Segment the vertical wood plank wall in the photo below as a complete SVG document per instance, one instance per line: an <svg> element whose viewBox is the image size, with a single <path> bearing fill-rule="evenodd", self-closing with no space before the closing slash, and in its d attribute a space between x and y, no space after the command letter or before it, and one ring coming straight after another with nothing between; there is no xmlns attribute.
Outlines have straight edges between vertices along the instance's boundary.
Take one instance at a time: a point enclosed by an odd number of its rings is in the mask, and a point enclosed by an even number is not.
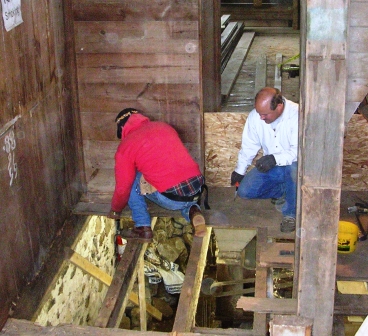
<svg viewBox="0 0 368 336"><path fill-rule="evenodd" d="M303 40L302 61L303 75L301 79L301 117L300 127L301 137L299 161L300 191L300 210L301 226L296 235L300 240L299 272L298 277L298 315L313 320L313 334L321 336L331 336L333 319L337 245L337 235L339 218L343 155L344 114L346 82L347 20L348 3L343 0L314 0L302 5L304 10L306 33ZM323 30L317 29L323 25Z"/></svg>
<svg viewBox="0 0 368 336"><path fill-rule="evenodd" d="M21 289L39 270L56 233L70 214L71 207L77 202L82 189L83 166L82 161L82 150L78 115L73 107L73 98L72 83L75 78L72 68L73 61L68 54L70 42L65 35L65 27L69 25L62 1L30 0L21 2L23 23L7 32L2 21L0 29L2 43L0 49L0 176L0 247L1 251L0 268L0 330L6 320L12 303Z"/></svg>
<svg viewBox="0 0 368 336"><path fill-rule="evenodd" d="M177 130L181 138L197 162L203 167L202 122L200 75L199 42L199 7L198 0L180 1L164 0L159 2L142 0L131 2L121 0L113 2L82 0L73 3L78 74L78 83L86 168L87 173L99 168L113 168L115 151L118 144L114 120L118 112L127 107L135 107L141 110L152 119L168 122Z"/></svg>
<svg viewBox="0 0 368 336"><path fill-rule="evenodd" d="M358 106L368 93L368 69L367 65L368 55L368 23L366 17L367 1L363 0L350 0L348 20L348 40L347 69L348 73L346 95L346 111L345 122L347 122Z"/></svg>

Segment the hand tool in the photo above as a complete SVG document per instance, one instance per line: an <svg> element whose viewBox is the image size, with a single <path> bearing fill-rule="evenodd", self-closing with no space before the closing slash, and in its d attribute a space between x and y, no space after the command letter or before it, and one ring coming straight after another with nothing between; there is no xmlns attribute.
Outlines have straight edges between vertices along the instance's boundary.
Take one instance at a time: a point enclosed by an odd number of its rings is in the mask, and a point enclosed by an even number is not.
<svg viewBox="0 0 368 336"><path fill-rule="evenodd" d="M363 241L367 240L367 233L364 228L360 220L359 214L361 214L368 213L368 208L364 207L366 206L366 204L360 203L355 203L355 206L349 207L348 208L348 212L350 213L354 213L356 217L357 223L361 234L358 238L359 241Z"/></svg>
<svg viewBox="0 0 368 336"><path fill-rule="evenodd" d="M366 208L362 207L360 203L356 203L356 205L351 207L348 207L348 212L351 213L368 213L368 208Z"/></svg>
<svg viewBox="0 0 368 336"><path fill-rule="evenodd" d="M239 182L236 182L235 184L236 190L235 188L234 202L237 196L238 189L239 185Z"/></svg>
<svg viewBox="0 0 368 336"><path fill-rule="evenodd" d="M364 229L359 217L358 213L355 213L356 218L359 228L361 235L359 235L358 240L359 241L363 241L367 240L367 234Z"/></svg>

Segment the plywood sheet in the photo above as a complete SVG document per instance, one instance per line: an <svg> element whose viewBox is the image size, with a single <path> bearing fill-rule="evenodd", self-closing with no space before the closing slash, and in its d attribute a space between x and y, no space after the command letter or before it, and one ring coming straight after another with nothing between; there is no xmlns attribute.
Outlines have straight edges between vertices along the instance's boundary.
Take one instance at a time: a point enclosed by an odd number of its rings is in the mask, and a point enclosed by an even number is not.
<svg viewBox="0 0 368 336"><path fill-rule="evenodd" d="M366 191L368 188L368 157L367 153L368 127L368 122L361 114L354 114L350 120L346 128L345 133L343 149L342 187L342 190L359 191Z"/></svg>

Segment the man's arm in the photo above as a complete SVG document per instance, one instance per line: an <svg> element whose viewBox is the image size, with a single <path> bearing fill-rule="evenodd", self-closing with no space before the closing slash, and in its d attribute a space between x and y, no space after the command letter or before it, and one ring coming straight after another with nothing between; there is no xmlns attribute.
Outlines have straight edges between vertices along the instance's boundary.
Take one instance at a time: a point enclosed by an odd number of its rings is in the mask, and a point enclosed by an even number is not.
<svg viewBox="0 0 368 336"><path fill-rule="evenodd" d="M238 155L238 159L237 164L235 170L236 173L243 175L245 174L248 167L252 162L254 158L257 154L261 147L261 146L257 132L256 126L254 124L254 118L259 118L257 113L254 109L249 115L247 119L243 130L241 148Z"/></svg>
<svg viewBox="0 0 368 336"><path fill-rule="evenodd" d="M136 174L136 170L133 161L119 153L115 154L115 188L111 203L111 209L113 212L120 213L124 209L128 202L131 190Z"/></svg>

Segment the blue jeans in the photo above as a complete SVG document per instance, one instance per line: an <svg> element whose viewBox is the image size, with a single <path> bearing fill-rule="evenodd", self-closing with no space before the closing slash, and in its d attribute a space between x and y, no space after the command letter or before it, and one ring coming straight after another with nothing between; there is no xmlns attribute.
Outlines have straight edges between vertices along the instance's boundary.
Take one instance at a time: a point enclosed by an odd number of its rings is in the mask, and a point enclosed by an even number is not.
<svg viewBox="0 0 368 336"><path fill-rule="evenodd" d="M199 207L197 204L197 201L188 202L184 202L171 200L161 194L157 191L150 194L142 195L140 191L140 179L142 175L140 172L138 172L132 187L128 203L132 213L132 218L135 223L135 227L151 226L151 218L147 206L145 198L147 198L163 208L170 210L180 210L182 215L184 219L190 222L189 213L191 206L195 205Z"/></svg>
<svg viewBox="0 0 368 336"><path fill-rule="evenodd" d="M281 209L283 216L288 216L296 218L296 203L297 191L296 187L297 177L297 161L291 164L293 165L283 166L276 166L264 174L260 172L255 168L251 169L244 177L239 186L238 191L238 196L247 199L258 199L279 198L285 195L285 202Z"/></svg>

